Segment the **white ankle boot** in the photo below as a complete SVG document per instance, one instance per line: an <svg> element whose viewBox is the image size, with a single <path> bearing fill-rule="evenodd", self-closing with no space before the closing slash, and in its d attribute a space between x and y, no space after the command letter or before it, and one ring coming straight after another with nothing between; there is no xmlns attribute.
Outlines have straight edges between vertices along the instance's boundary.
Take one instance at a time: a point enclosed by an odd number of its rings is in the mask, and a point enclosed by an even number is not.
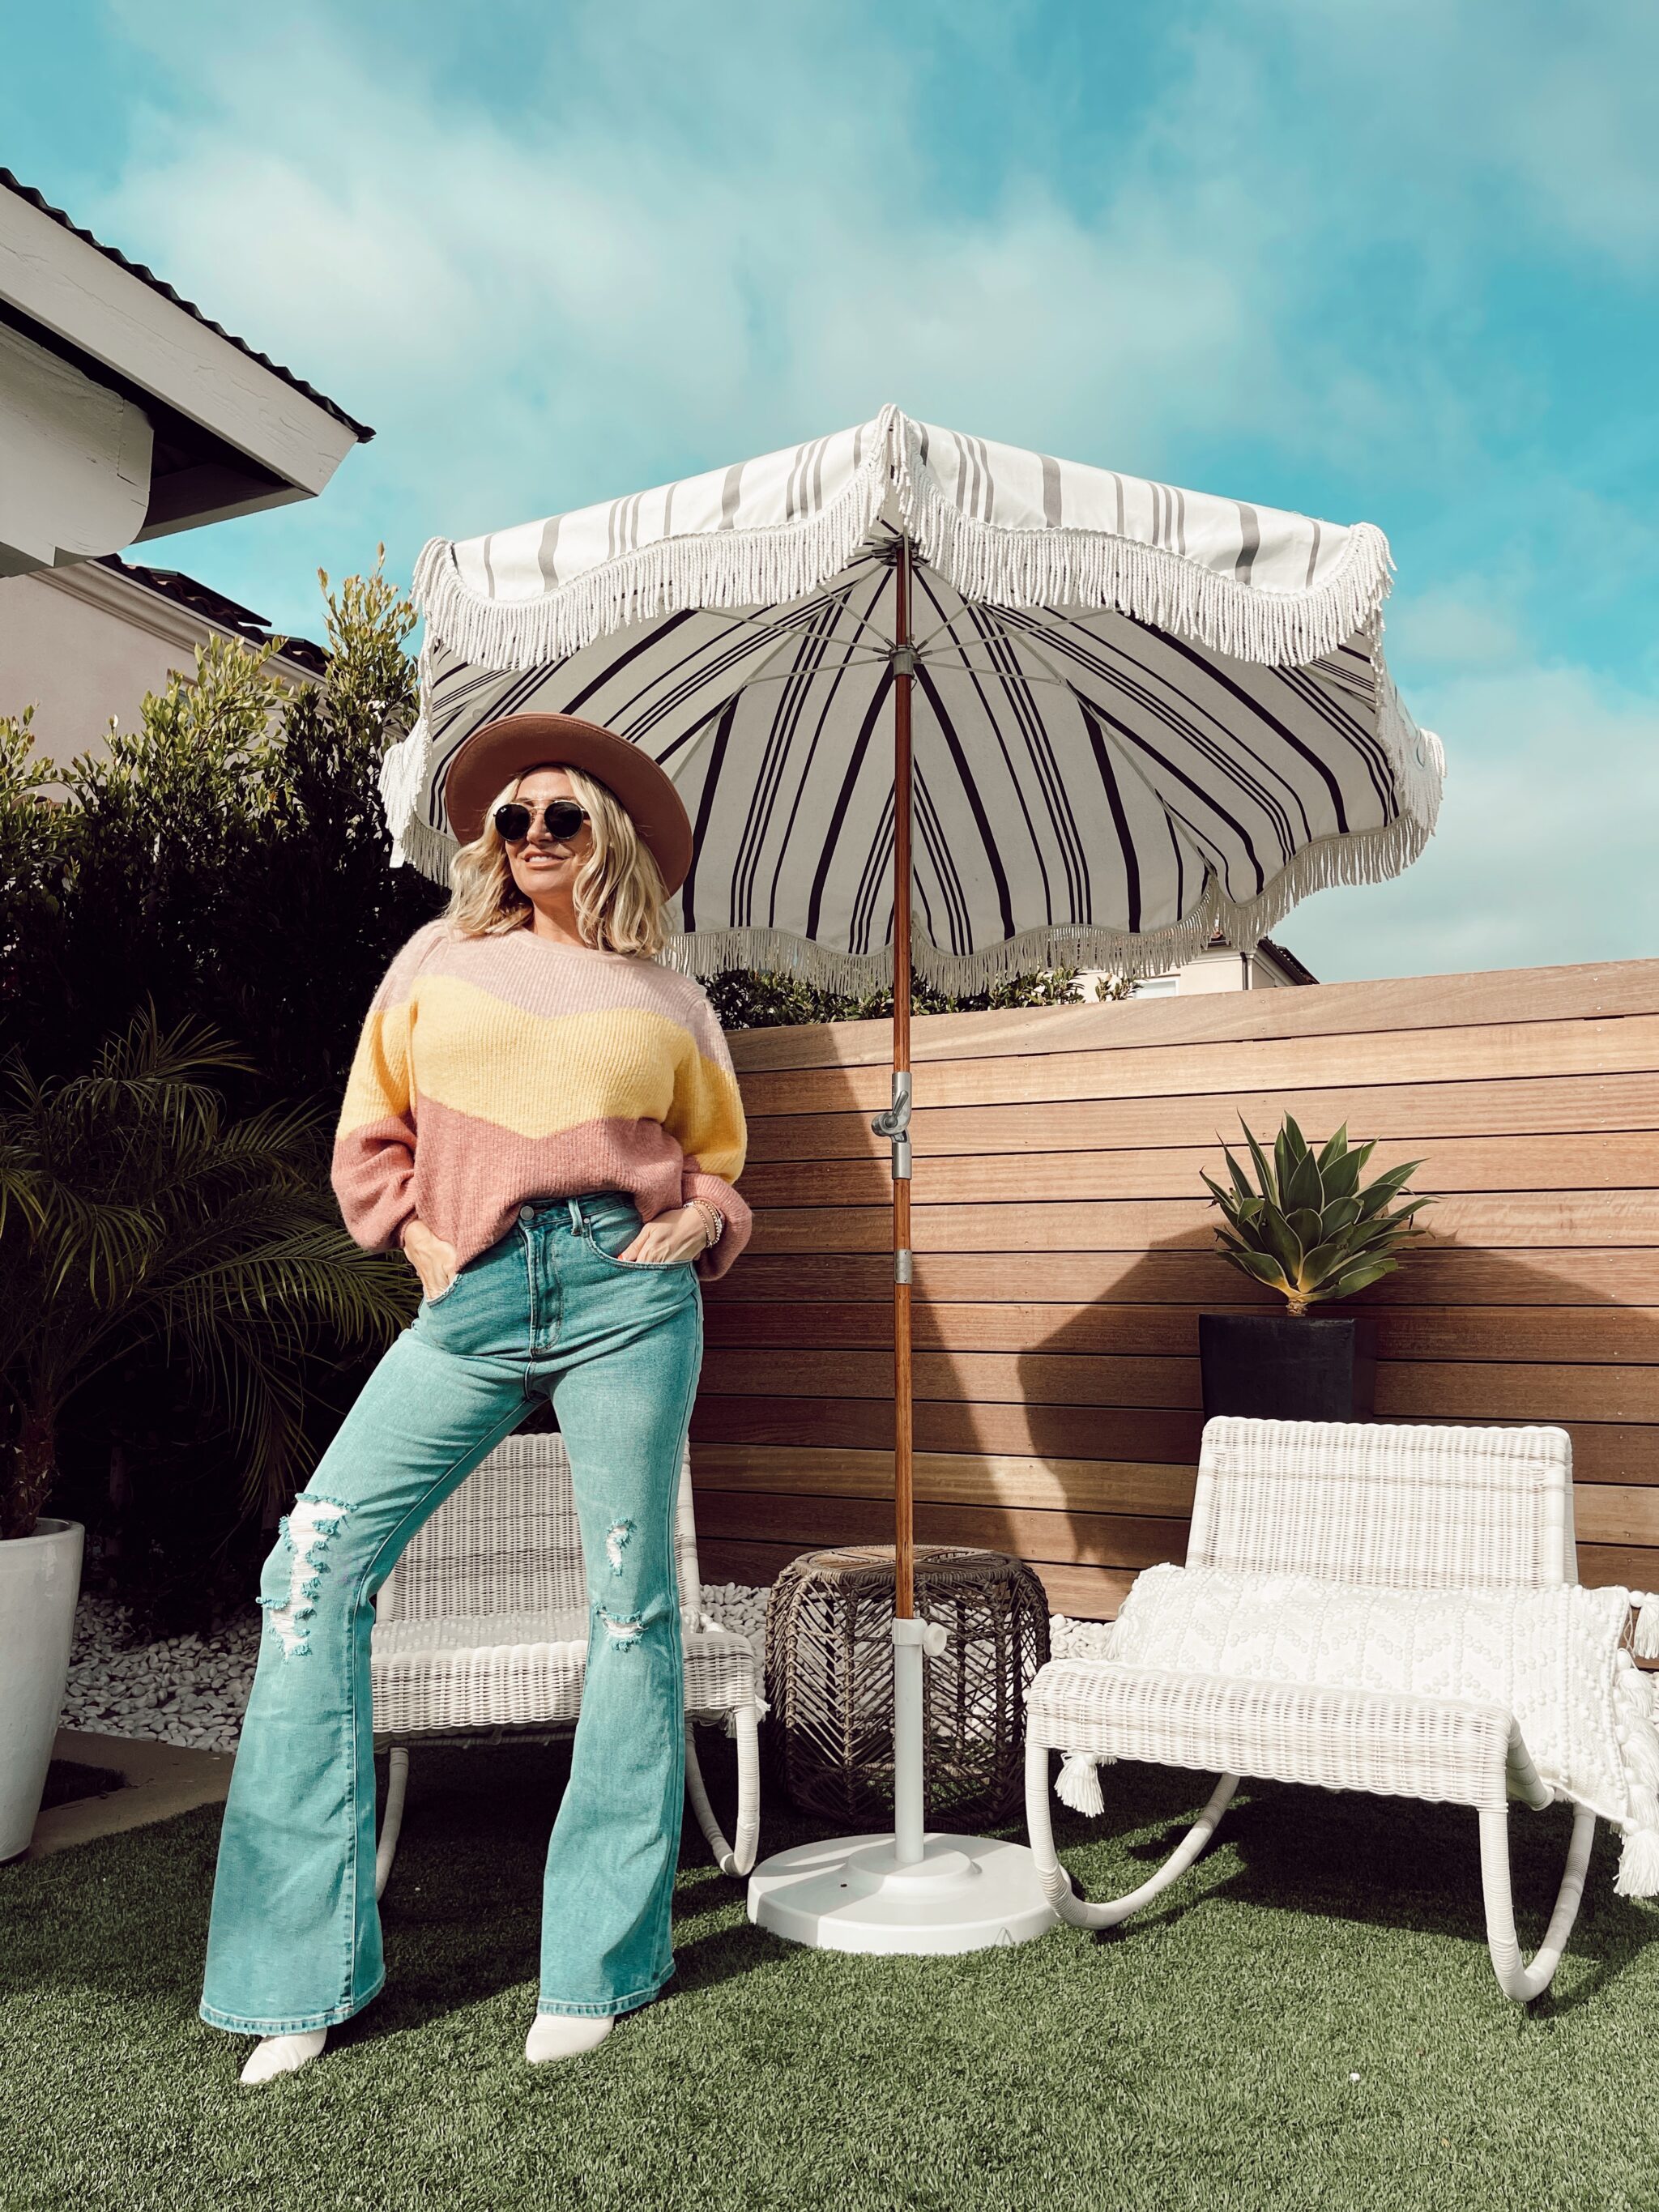
<svg viewBox="0 0 1659 2212"><path fill-rule="evenodd" d="M320 2054L326 2042L326 2029L264 2038L258 2044L242 2069L239 2079L243 2084L255 2085L304 2066Z"/></svg>
<svg viewBox="0 0 1659 2212"><path fill-rule="evenodd" d="M529 2032L525 2049L525 2057L532 2065L574 2057L596 2049L611 2032L614 2021L611 2016L599 2017L537 2014Z"/></svg>

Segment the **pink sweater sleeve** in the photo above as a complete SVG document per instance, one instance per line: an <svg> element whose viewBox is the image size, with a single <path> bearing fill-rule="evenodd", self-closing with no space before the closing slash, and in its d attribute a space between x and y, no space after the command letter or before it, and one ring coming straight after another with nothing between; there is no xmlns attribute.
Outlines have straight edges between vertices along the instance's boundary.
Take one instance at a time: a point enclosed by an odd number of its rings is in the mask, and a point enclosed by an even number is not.
<svg viewBox="0 0 1659 2212"><path fill-rule="evenodd" d="M726 1273L748 1243L753 1227L750 1209L734 1187L746 1158L746 1127L738 1082L723 1030L704 994L700 992L686 1021L695 1052L678 1075L672 1111L666 1124L683 1150L682 1200L702 1200L712 1203L720 1213L724 1226L716 1243L698 1257L696 1268L703 1279L714 1279Z"/></svg>
<svg viewBox="0 0 1659 2212"><path fill-rule="evenodd" d="M358 1040L337 1128L331 1176L345 1227L356 1243L369 1252L399 1249L402 1231L416 1212L412 1193L416 1127L410 1064L410 994L422 957L441 925L423 925L396 955L373 999Z"/></svg>

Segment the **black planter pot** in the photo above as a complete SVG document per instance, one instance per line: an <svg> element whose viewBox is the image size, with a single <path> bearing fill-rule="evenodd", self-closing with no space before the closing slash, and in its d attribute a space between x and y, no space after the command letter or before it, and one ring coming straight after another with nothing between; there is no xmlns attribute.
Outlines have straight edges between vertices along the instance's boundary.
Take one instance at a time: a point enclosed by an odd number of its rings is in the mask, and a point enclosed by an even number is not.
<svg viewBox="0 0 1659 2212"><path fill-rule="evenodd" d="M1278 1313L1261 1315L1200 1314L1199 1319L1203 1410L1206 1420L1221 1413L1285 1419L1345 1420L1370 1419L1374 1402L1376 1363L1374 1321L1369 1315L1292 1316Z"/></svg>

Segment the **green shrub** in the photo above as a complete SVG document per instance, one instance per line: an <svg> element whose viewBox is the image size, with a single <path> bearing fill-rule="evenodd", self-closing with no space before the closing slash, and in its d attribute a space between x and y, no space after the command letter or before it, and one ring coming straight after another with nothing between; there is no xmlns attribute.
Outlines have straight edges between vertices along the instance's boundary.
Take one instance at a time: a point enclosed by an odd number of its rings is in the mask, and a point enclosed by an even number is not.
<svg viewBox="0 0 1659 2212"><path fill-rule="evenodd" d="M394 950L442 904L443 893L412 868L390 869L377 779L387 738L413 713L414 671L403 649L414 611L377 571L333 588L321 577L331 657L326 683L287 692L270 672L270 649L219 638L202 649L193 674L146 698L137 726L111 732L106 757L83 752L62 770L63 801L43 808L27 789L28 734L21 719L0 726L0 862L7 981L3 1043L21 1046L37 1077L82 1067L90 1042L124 1029L141 1006L153 1002L162 1027L203 1018L238 1041L252 1067L225 1078L232 1109L251 1109L276 1097L337 1100L365 1010Z"/></svg>
<svg viewBox="0 0 1659 2212"><path fill-rule="evenodd" d="M732 969L716 975L707 984L711 1004L726 1030L891 1018L893 1008L892 989L884 987L866 994L841 993L814 987L787 973ZM952 996L919 981L912 985L911 1008L915 1015L1082 1002L1077 969L1060 969L1006 977L977 994ZM1103 982L1099 996L1113 1000L1127 997L1131 988L1124 979L1114 975Z"/></svg>

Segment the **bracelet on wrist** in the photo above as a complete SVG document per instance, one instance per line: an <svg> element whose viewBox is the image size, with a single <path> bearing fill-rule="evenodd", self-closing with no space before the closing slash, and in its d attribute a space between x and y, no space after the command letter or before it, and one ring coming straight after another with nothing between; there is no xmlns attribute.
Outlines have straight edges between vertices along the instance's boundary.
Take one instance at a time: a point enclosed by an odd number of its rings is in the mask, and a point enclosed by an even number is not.
<svg viewBox="0 0 1659 2212"><path fill-rule="evenodd" d="M704 1249L711 1249L718 1240L724 1225L723 1218L712 1202L705 1200L695 1199L686 1202L696 1212L705 1228L706 1239Z"/></svg>

